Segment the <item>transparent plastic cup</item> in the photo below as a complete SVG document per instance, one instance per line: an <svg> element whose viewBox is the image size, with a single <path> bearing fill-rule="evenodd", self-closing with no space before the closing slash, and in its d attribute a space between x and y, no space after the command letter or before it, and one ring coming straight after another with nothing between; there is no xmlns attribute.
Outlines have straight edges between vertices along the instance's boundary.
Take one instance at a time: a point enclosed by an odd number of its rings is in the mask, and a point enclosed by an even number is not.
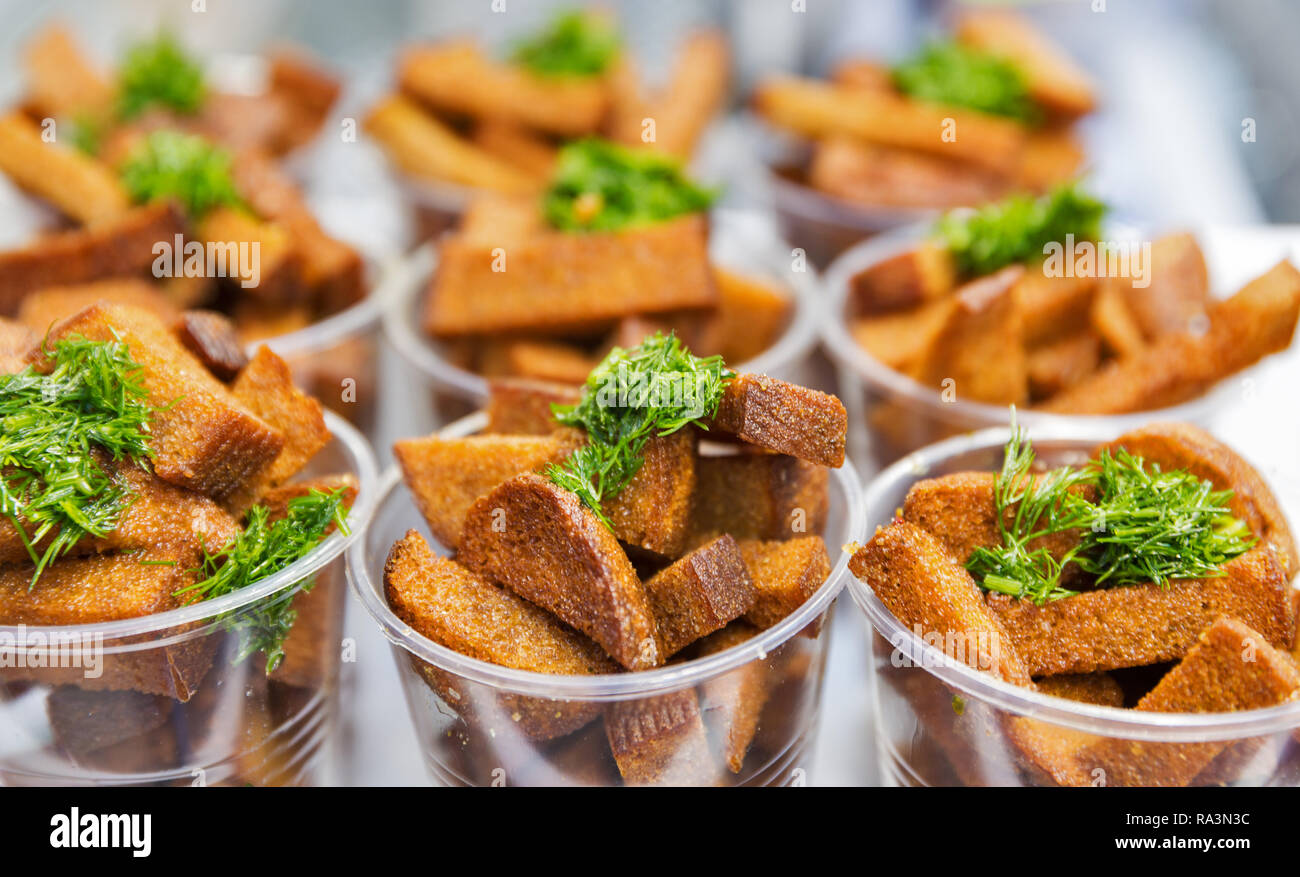
<svg viewBox="0 0 1300 877"><path fill-rule="evenodd" d="M1295 785L1300 783L1300 751L1295 736L1300 728L1300 701L1272 708L1229 713L1149 713L1080 703L1019 688L952 659L902 624L877 598L869 585L851 575L847 589L869 620L873 712L881 775L887 784L911 786L956 785L1038 786L1055 784L1043 766L1061 765L1076 746L1097 746L1128 753L1143 784L1234 785ZM932 445L889 467L871 482L866 492L866 537L893 518L914 482L959 471L999 469L1009 430L988 429ZM1122 430L1100 424L1077 424L1059 432L1037 427L1031 434L1038 459L1050 466L1083 462L1098 443L1115 438ZM1132 784L1135 775L1115 777L1093 764L1081 776L1088 785Z"/></svg>
<svg viewBox="0 0 1300 877"><path fill-rule="evenodd" d="M333 439L311 462L300 477L350 472L360 487L348 517L349 533L334 532L305 557L265 580L229 595L154 615L101 623L58 626L0 626L0 785L303 785L318 781L325 745L336 716L342 618L346 590L343 551L363 534L376 495L378 471L367 441L338 415L326 413ZM261 652L238 661L240 630L268 608L290 599L299 616L284 646L285 660L268 678Z"/></svg>
<svg viewBox="0 0 1300 877"><path fill-rule="evenodd" d="M393 543L413 528L424 535L437 552L447 552L430 535L395 467L386 472L380 488L376 516L364 539L349 549L348 564L351 587L393 645L393 653L426 765L435 783L448 785L620 785L620 772L612 756L602 715L612 710L697 708L708 738L708 755L699 752L699 734L687 735L657 755L673 769L674 785L774 785L806 782L810 742L815 738L830 629L828 613L847 576L847 559L837 547L864 526L858 484L850 463L830 474L830 512L824 537L832 557L839 556L825 582L797 612L750 640L717 654L651 671L597 676L559 676L509 669L462 655L421 636L392 612L384 595L383 568ZM729 768L726 755L729 729L743 727L747 719L757 723L747 755ZM450 425L442 434L461 437L479 432L487 423L481 412ZM765 695L759 710L752 709L760 692Z"/></svg>
<svg viewBox="0 0 1300 877"><path fill-rule="evenodd" d="M787 245L762 232L757 218L742 211L716 210L711 214L710 257L716 265L756 279L765 280L784 289L794 302L793 317L787 327L769 348L748 362L727 364L740 371L767 374L803 385L815 380L808 372L807 356L815 341L822 308L815 272L792 270L792 253ZM424 386L418 387L412 401L429 407L412 413L424 430L467 415L487 401L489 384L487 378L459 366L448 357L444 345L421 331L421 307L437 262L436 250L428 244L414 252L393 284L393 294L386 302L383 314L384 334L403 359L412 367Z"/></svg>
<svg viewBox="0 0 1300 877"><path fill-rule="evenodd" d="M822 339L837 368L839 394L849 412L851 455L872 472L921 447L955 435L1008 423L1008 407L960 399L946 400L940 388L929 387L881 363L853 338L849 329L848 300L851 279L857 272L906 250L924 238L931 226L923 224L901 229L859 244L839 257L824 273L823 281L828 318L822 324ZM1034 436L1046 430L1059 430L1078 424L1104 424L1116 434L1153 421L1182 421L1205 426L1234 391L1233 381L1222 381L1205 394L1180 405L1121 415L1062 415L1023 409L1018 412L1019 420Z"/></svg>

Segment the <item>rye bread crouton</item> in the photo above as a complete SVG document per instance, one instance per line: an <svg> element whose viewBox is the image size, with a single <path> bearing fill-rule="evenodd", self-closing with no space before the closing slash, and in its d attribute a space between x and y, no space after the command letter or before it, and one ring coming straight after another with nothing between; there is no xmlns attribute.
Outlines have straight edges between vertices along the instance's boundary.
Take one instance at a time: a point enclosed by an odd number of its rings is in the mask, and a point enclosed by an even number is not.
<svg viewBox="0 0 1300 877"><path fill-rule="evenodd" d="M950 292L956 284L956 271L949 252L936 244L927 242L869 266L850 277L850 306L852 315L861 317L908 309L940 298Z"/></svg>
<svg viewBox="0 0 1300 877"><path fill-rule="evenodd" d="M787 539L821 531L825 525L829 507L829 474L826 468L781 454L742 453L733 455L701 456L697 461L696 491L692 499L690 531L686 544L695 545L722 533L728 533L737 539Z"/></svg>
<svg viewBox="0 0 1300 877"><path fill-rule="evenodd" d="M385 596L396 614L423 636L462 654L502 666L546 674L586 675L616 672L618 668L594 642L563 624L546 611L479 576L457 562L435 555L419 534L412 530L392 548L385 566ZM601 705L589 703L562 704L542 699L511 696L511 704L520 708L522 728L532 737L545 739L567 733L587 723L600 713Z"/></svg>
<svg viewBox="0 0 1300 877"><path fill-rule="evenodd" d="M636 474L621 492L602 502L602 509L611 522L619 540L662 556L675 557L685 548L689 532L693 496L697 483L696 434L694 430L684 429L670 434L651 438L645 446L641 465Z"/></svg>
<svg viewBox="0 0 1300 877"><path fill-rule="evenodd" d="M763 375L743 374L727 384L710 428L765 449L832 468L842 466L845 457L847 414L843 404L834 396Z"/></svg>
<svg viewBox="0 0 1300 877"><path fill-rule="evenodd" d="M502 484L471 506L461 537L458 560L471 569L557 615L562 620L596 640L620 665L630 670L648 669L664 663L658 647L654 618L643 587L617 539L574 494L537 475L524 474Z"/></svg>
<svg viewBox="0 0 1300 877"><path fill-rule="evenodd" d="M722 760L734 775L742 770L745 758L757 732L761 717L778 679L776 671L762 659L752 661L718 676L706 680L700 687L700 696L705 722L715 747L720 753ZM759 629L742 620L738 620L699 641L693 653L694 658L706 657L743 643L759 633Z"/></svg>
<svg viewBox="0 0 1300 877"><path fill-rule="evenodd" d="M632 786L699 786L716 784L721 770L710 748L706 731L701 718L698 696L693 688L640 700L615 702L606 712L605 723L610 747L625 784Z"/></svg>
<svg viewBox="0 0 1300 877"><path fill-rule="evenodd" d="M131 305L155 312L166 321L176 318L176 308L162 290L140 278L125 277L93 281L88 283L44 288L30 293L23 299L16 318L41 336L55 323L101 301L110 303Z"/></svg>
<svg viewBox="0 0 1300 877"><path fill-rule="evenodd" d="M447 548L458 548L466 516L473 503L504 482L520 474L543 471L549 464L562 462L574 448L573 444L557 436L523 436L487 434L461 438L445 438L437 435L396 441L392 449L417 506L428 523L433 536Z"/></svg>
<svg viewBox="0 0 1300 877"><path fill-rule="evenodd" d="M1070 674L1047 677L1037 681L1037 686L1040 693L1062 698L1076 702L1120 708L1124 706L1124 692L1114 676L1106 671L1086 674Z"/></svg>
<svg viewBox="0 0 1300 877"><path fill-rule="evenodd" d="M645 581L644 586L657 627L662 655L667 658L704 636L722 628L748 611L755 600L754 585L736 542L727 534L684 556Z"/></svg>
<svg viewBox="0 0 1300 877"><path fill-rule="evenodd" d="M1170 582L1167 587L1148 584L1092 590L1037 606L1031 602L991 593L986 598L987 607L999 620L1031 673L1036 676L1083 673L1147 665L1183 658L1203 630L1223 613L1247 622L1276 647L1289 648L1294 627L1288 579L1274 552L1262 544L1224 565L1222 576Z"/></svg>
<svg viewBox="0 0 1300 877"><path fill-rule="evenodd" d="M549 435L559 427L553 415L551 404L575 405L581 400L581 390L577 387L536 380L516 378L494 378L489 381L488 418L487 433L534 435Z"/></svg>
<svg viewBox="0 0 1300 877"><path fill-rule="evenodd" d="M540 234L506 248L491 247L453 235L442 242L438 269L431 283L423 317L424 331L439 338L489 332L528 331L546 335L610 324L627 315L716 306L718 297L707 255L707 220L701 215L690 215L655 225L623 231L576 234L553 232Z"/></svg>
<svg viewBox="0 0 1300 877"><path fill-rule="evenodd" d="M120 341L127 345L132 358L143 366L142 380L149 393L149 403L157 407L151 425L154 472L164 480L220 499L272 465L285 445L285 436L239 401L182 346L155 314L129 306L99 304L57 323L50 331L49 342L77 335L96 341Z"/></svg>
<svg viewBox="0 0 1300 877"><path fill-rule="evenodd" d="M745 613L745 620L762 629L772 627L797 610L822 586L832 570L824 541L817 535L782 541L740 540L739 549L753 580L755 595L753 606Z"/></svg>
<svg viewBox="0 0 1300 877"><path fill-rule="evenodd" d="M28 362L28 354L40 339L32 330L20 323L0 317L0 374L15 374L25 368Z"/></svg>
<svg viewBox="0 0 1300 877"><path fill-rule="evenodd" d="M173 330L185 348L195 355L204 366L220 380L227 383L235 379L248 364L249 360L235 325L229 318L219 312L204 310L187 310L181 314L177 315L173 323Z"/></svg>

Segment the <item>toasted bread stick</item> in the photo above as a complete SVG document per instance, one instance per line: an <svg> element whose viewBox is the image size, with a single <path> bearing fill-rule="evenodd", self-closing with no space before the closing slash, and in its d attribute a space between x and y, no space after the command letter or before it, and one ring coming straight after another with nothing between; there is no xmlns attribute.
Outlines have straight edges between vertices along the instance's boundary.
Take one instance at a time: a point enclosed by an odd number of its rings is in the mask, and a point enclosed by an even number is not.
<svg viewBox="0 0 1300 877"><path fill-rule="evenodd" d="M956 284L955 269L948 251L936 244L927 242L874 264L860 271L850 279L851 308L856 316L874 315L913 307L940 298L952 290Z"/></svg>
<svg viewBox="0 0 1300 877"><path fill-rule="evenodd" d="M226 275L239 284L242 291L269 303L286 304L299 300L303 295L301 254L287 226L281 222L265 220L240 209L229 207L219 207L210 211L196 222L196 233L214 253L225 256ZM247 252L247 259L240 254Z"/></svg>
<svg viewBox="0 0 1300 877"><path fill-rule="evenodd" d="M452 130L425 112L411 100L400 96L390 96L374 107L364 121L365 130L382 144L394 162L406 173L432 181L446 181L507 193L517 194L534 192L540 187L533 177L463 139Z"/></svg>
<svg viewBox="0 0 1300 877"><path fill-rule="evenodd" d="M473 504L466 519L457 558L466 566L556 614L561 619L596 640L621 665L629 670L646 669L664 663L657 645L654 619L643 587L615 536L572 494L539 475L525 474L506 482Z"/></svg>
<svg viewBox="0 0 1300 877"><path fill-rule="evenodd" d="M1088 76L1059 48L1021 16L1005 10L984 9L965 12L957 26L956 33L961 42L1007 60L1021 70L1032 98L1054 113L1068 117L1084 115L1095 107L1094 88Z"/></svg>
<svg viewBox="0 0 1300 877"><path fill-rule="evenodd" d="M961 160L1005 175L1013 170L1024 147L1025 133L1019 124L981 114L912 100L896 94L840 87L815 80L773 76L760 84L753 99L757 111L771 123L804 136L817 139L838 134L873 143L917 150Z"/></svg>
<svg viewBox="0 0 1300 877"><path fill-rule="evenodd" d="M595 643L561 623L548 612L484 579L454 561L435 555L418 533L411 531L393 547L385 566L385 594L395 613L421 634L464 655L511 668L551 674L585 675L617 672L617 667ZM567 706L529 697L534 709L530 709L526 727L532 736L557 736L582 725L599 713L600 705L582 704ZM555 720L546 721L548 707Z"/></svg>
<svg viewBox="0 0 1300 877"><path fill-rule="evenodd" d="M1300 273L1290 262L1284 261L1246 285L1231 298L1210 304L1208 331L1201 335L1168 333L1134 355L1115 360L1042 406L1044 410L1084 414L1112 414L1173 405L1198 396L1213 384L1290 345L1300 313Z"/></svg>
<svg viewBox="0 0 1300 877"><path fill-rule="evenodd" d="M610 747L625 783L634 786L696 786L717 784L720 769L710 749L695 689L688 689L635 701L619 701L608 707L605 722Z"/></svg>
<svg viewBox="0 0 1300 877"><path fill-rule="evenodd" d="M755 601L755 588L748 569L734 538L724 535L682 557L646 581L645 589L657 626L662 655L669 657L699 639L718 630L750 610Z"/></svg>
<svg viewBox="0 0 1300 877"><path fill-rule="evenodd" d="M987 604L1000 621L1034 676L1082 673L1146 665L1182 658L1198 636L1219 614L1229 614L1250 624L1280 649L1290 646L1293 628L1287 577L1273 550L1262 545L1225 564L1223 576L1172 582L1166 587L1148 584L1090 591L1037 606L1029 602L990 594Z"/></svg>
<svg viewBox="0 0 1300 877"><path fill-rule="evenodd" d="M923 355L931 348L935 340L947 324L951 313L957 305L954 297L944 297L927 303L918 307L865 318L852 318L849 325L851 334L859 345L888 368L907 374L915 372Z"/></svg>
<svg viewBox="0 0 1300 877"><path fill-rule="evenodd" d="M109 221L88 228L59 232L44 236L20 249L0 252L0 314L14 314L26 293L40 288L85 283L110 277L146 273L155 262L154 246L159 241L171 242L183 229L181 216L167 203L155 203L131 210Z"/></svg>
<svg viewBox="0 0 1300 877"><path fill-rule="evenodd" d="M540 189L549 178L556 163L557 147L550 141L529 129L514 123L498 120L484 120L475 126L473 134L474 143L491 154L535 178Z"/></svg>
<svg viewBox="0 0 1300 877"><path fill-rule="evenodd" d="M492 194L484 194L472 199L462 213L458 228L461 238L491 247L511 247L548 230L537 198L533 195L523 196L512 196Z"/></svg>
<svg viewBox="0 0 1300 877"><path fill-rule="evenodd" d="M24 297L17 315L18 320L42 335L55 323L101 301L140 307L154 312L167 321L175 320L179 312L160 289L137 277L121 277L68 286L56 286L36 290Z"/></svg>
<svg viewBox="0 0 1300 877"><path fill-rule="evenodd" d="M719 301L707 255L707 225L704 216L690 215L651 226L622 231L579 234L552 232L536 235L512 246L492 247L456 236L444 240L423 319L424 328L433 335L446 336L519 330L550 334L612 322L625 315L714 306Z"/></svg>
<svg viewBox="0 0 1300 877"><path fill-rule="evenodd" d="M772 345L790 323L793 307L789 295L774 284L748 276L744 276L716 267L714 274L719 293L718 319L720 324L716 330L720 337L721 353L728 363L742 363L754 358ZM701 348L699 339L690 339L687 343L696 355L708 355L711 351Z"/></svg>
<svg viewBox="0 0 1300 877"><path fill-rule="evenodd" d="M710 428L765 449L836 469L844 463L847 426L847 413L842 403L834 396L763 375L742 374L727 384Z"/></svg>
<svg viewBox="0 0 1300 877"><path fill-rule="evenodd" d="M562 462L576 445L557 437L498 435L488 434L463 438L446 438L438 436L400 440L394 444L393 451L417 506L427 521L434 537L447 548L458 548L466 516L474 502L514 476L529 472L540 472L550 464Z"/></svg>
<svg viewBox="0 0 1300 877"><path fill-rule="evenodd" d="M763 659L752 661L704 682L699 691L706 724L716 747L720 749L722 758L732 773L740 773L746 756L755 736L766 705L778 680L777 672ZM692 655L697 658L712 655L741 644L759 633L759 629L741 619L700 640Z"/></svg>
<svg viewBox="0 0 1300 877"><path fill-rule="evenodd" d="M1011 683L1024 686L1032 685L1030 670L1017 651L1016 644L996 614L990 611L975 581L934 536L907 521L896 520L878 529L868 544L856 548L849 565L853 573L870 586L881 601L902 624L953 659L990 672Z"/></svg>
<svg viewBox="0 0 1300 877"><path fill-rule="evenodd" d="M215 497L224 497L273 464L286 444L284 434L254 414L238 400L189 353L156 315L138 308L104 304L92 306L56 324L49 332L50 342L76 335L99 341L119 340L127 345L133 359L144 367L142 380L149 393L149 402L156 407L151 425L154 471L164 480Z"/></svg>
<svg viewBox="0 0 1300 877"><path fill-rule="evenodd" d="M559 427L552 412L552 404L573 405L581 400L580 388L541 381L512 378L495 378L489 381L488 422L486 432L493 433L531 435L549 435Z"/></svg>
<svg viewBox="0 0 1300 877"><path fill-rule="evenodd" d="M62 143L46 141L37 125L21 114L13 113L0 118L0 171L6 174L21 188L49 202L69 217L83 224L92 224L112 219L127 211L129 204L128 197L120 182L108 166Z"/></svg>
<svg viewBox="0 0 1300 877"><path fill-rule="evenodd" d="M223 314L214 311L200 310L188 310L176 317L172 329L188 351L194 354L207 369L219 379L226 382L233 381L250 362L233 322Z"/></svg>
<svg viewBox="0 0 1300 877"><path fill-rule="evenodd" d="M688 158L708 123L726 96L730 58L725 36L715 31L702 31L691 35L683 42L667 84L659 93L640 100L625 94L615 96L609 133L614 139L638 146L644 142L645 119L654 121L654 139L647 144L657 150Z"/></svg>
<svg viewBox="0 0 1300 877"><path fill-rule="evenodd" d="M1125 294L1125 300L1144 336L1149 340L1170 332L1186 332L1194 326L1196 321L1204 318L1209 300L1209 278L1204 256L1194 236L1188 232L1165 235L1153 242L1150 253L1149 286L1140 288L1117 277Z"/></svg>
<svg viewBox="0 0 1300 877"><path fill-rule="evenodd" d="M1071 128L1049 128L1030 132L1027 136L1020 166L1016 170L1014 179L1016 187L1034 192L1045 192L1056 186L1067 183L1081 175L1087 160L1087 154L1082 143Z"/></svg>
<svg viewBox="0 0 1300 877"><path fill-rule="evenodd" d="M1300 555L1284 514L1275 496L1258 472L1239 454L1204 430L1191 424L1155 423L1121 435L1106 446L1112 450L1122 447L1144 460L1147 465L1159 465L1162 470L1187 469L1193 476L1209 481L1216 490L1233 490L1229 506L1233 515L1244 522L1256 536L1275 551L1290 578L1300 571Z"/></svg>
<svg viewBox="0 0 1300 877"><path fill-rule="evenodd" d="M1261 634L1234 618L1221 617L1205 629L1184 659L1138 702L1137 710L1149 712L1214 713L1266 708L1294 699L1300 690L1300 669L1282 652L1272 647ZM1201 743L1166 743L1105 738L1086 746L1076 755L1080 770L1090 776L1102 770L1106 786L1185 786L1228 744L1224 741Z"/></svg>
<svg viewBox="0 0 1300 877"><path fill-rule="evenodd" d="M592 370L599 364L599 360L575 345L545 340L509 339L493 339L481 342L478 354L478 371L487 376L507 376L573 385L583 384Z"/></svg>
<svg viewBox="0 0 1300 877"><path fill-rule="evenodd" d="M420 101L439 110L477 118L507 121L565 136L575 136L594 132L601 122L607 109L608 95L604 82L598 77L546 77L535 74L524 68L495 62L472 43L455 42L409 49L399 61L398 78L402 91Z"/></svg>
<svg viewBox="0 0 1300 877"><path fill-rule="evenodd" d="M1029 383L1031 399L1044 399L1081 381L1096 369L1101 360L1101 342L1097 335L1089 331L1082 331L1029 351L1026 367Z"/></svg>
<svg viewBox="0 0 1300 877"><path fill-rule="evenodd" d="M1022 336L1025 344L1030 347L1042 345L1073 334L1086 325L1090 308L1097 286L1097 280L1087 277L1050 276L1041 265L1028 266L1016 283L1016 298L1021 312Z"/></svg>
<svg viewBox="0 0 1300 877"><path fill-rule="evenodd" d="M285 436L284 445L270 466L236 490L228 494L225 501L228 507L242 510L262 496L266 491L283 483L296 474L330 441L331 435L325 424L321 403L295 386L288 364L263 344L231 385L231 393L236 400Z"/></svg>
<svg viewBox="0 0 1300 877"><path fill-rule="evenodd" d="M994 404L1021 404L1028 399L1027 363L1022 342L1022 322L1016 285L1025 269L1016 265L966 284L955 291L956 306L949 312L945 323L918 358L912 373L919 383L936 390L952 388L958 398Z"/></svg>
<svg viewBox="0 0 1300 877"><path fill-rule="evenodd" d="M695 545L727 532L738 539L788 539L822 531L829 509L828 469L786 455L742 453L722 456L702 455L697 462L697 485L692 501L690 532L686 544Z"/></svg>
<svg viewBox="0 0 1300 877"><path fill-rule="evenodd" d="M1002 197L1007 189L1007 179L978 165L917 150L866 143L841 135L832 135L814 144L806 176L809 185L833 197L869 208L949 208L982 204Z"/></svg>
<svg viewBox="0 0 1300 877"><path fill-rule="evenodd" d="M41 116L73 121L79 116L90 114L93 119L107 113L115 98L114 88L108 77L85 55L66 26L55 24L45 27L27 41L22 54L27 106Z"/></svg>
<svg viewBox="0 0 1300 877"><path fill-rule="evenodd" d="M755 598L753 606L744 616L747 621L762 629L770 628L800 608L824 583L830 572L830 561L824 542L818 535L784 541L743 540L739 542L740 552L753 580Z"/></svg>
<svg viewBox="0 0 1300 877"><path fill-rule="evenodd" d="M1147 342L1129 304L1121 281L1109 278L1099 284L1089 310L1089 322L1092 329L1100 338L1109 352L1120 358L1134 356L1142 351Z"/></svg>

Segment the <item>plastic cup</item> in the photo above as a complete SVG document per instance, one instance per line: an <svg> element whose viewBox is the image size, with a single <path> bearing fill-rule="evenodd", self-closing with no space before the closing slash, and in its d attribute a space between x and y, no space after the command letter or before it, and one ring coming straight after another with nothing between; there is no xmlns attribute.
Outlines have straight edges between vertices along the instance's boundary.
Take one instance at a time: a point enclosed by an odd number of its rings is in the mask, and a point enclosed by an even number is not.
<svg viewBox="0 0 1300 877"><path fill-rule="evenodd" d="M58 626L0 626L0 785L298 785L316 782L336 712L345 578L343 551L364 532L376 493L378 471L367 441L338 415L326 413L333 438L299 477L350 472L360 487L348 517L349 533L334 532L305 557L267 579L226 596L157 614L109 622ZM261 652L238 661L240 630L266 608L291 599L298 616L285 647L285 661L268 677Z"/></svg>
<svg viewBox="0 0 1300 877"><path fill-rule="evenodd" d="M390 642L425 763L435 783L450 785L620 785L620 772L612 756L602 713L638 709L699 710L709 745L707 757L699 751L700 734L687 734L658 754L673 770L674 784L741 785L801 784L806 781L810 741L815 737L830 630L827 615L847 576L847 556L840 556L826 581L802 607L779 624L737 646L711 656L650 671L597 676L559 676L509 669L459 654L420 635L393 613L384 595L383 569L392 544L411 529L429 533L395 467L383 477L374 523L348 553L349 578L355 592ZM825 536L830 553L863 526L858 484L850 463L830 477L830 511ZM728 729L742 728L747 718L757 723L747 755L730 767L726 760ZM481 412L448 426L443 436L474 435L487 424ZM766 694L760 709L753 710L759 692ZM430 538L435 551L447 551Z"/></svg>
<svg viewBox="0 0 1300 877"><path fill-rule="evenodd" d="M748 362L727 365L740 371L762 373L799 383L809 384L813 379L807 372L807 355L815 341L822 306L813 270L793 271L790 247L764 233L755 216L739 211L717 210L711 215L710 257L716 265L778 285L792 297L795 307L790 324L768 349ZM401 269L401 277L393 281L393 295L387 301L383 315L384 333L401 357L411 366L421 382L411 402L426 408L413 413L424 430L465 416L482 405L488 398L489 382L485 377L456 365L447 355L444 346L421 330L420 308L437 263L436 250L428 244L418 249Z"/></svg>
<svg viewBox="0 0 1300 877"><path fill-rule="evenodd" d="M1300 781L1300 752L1293 736L1300 727L1300 703L1233 713L1153 713L1084 704L1019 688L950 658L899 622L866 584L851 576L847 590L869 620L873 714L882 779L890 785L990 785L1031 786L1055 784L1041 765L1055 763L1060 751L1083 745L1111 746L1131 752L1138 764L1174 766L1150 769L1143 784L1176 782L1181 771L1190 785L1293 785ZM932 445L889 467L871 482L865 494L867 537L893 517L913 483L957 471L999 469L1008 429L988 429ZM1113 426L1078 424L1063 432L1037 428L1031 432L1037 457L1049 466L1082 462L1099 442L1113 439L1121 431ZM1083 781L1091 785L1123 784L1100 768L1090 768Z"/></svg>
<svg viewBox="0 0 1300 877"><path fill-rule="evenodd" d="M913 246L927 234L930 226L922 224L898 230L862 243L841 255L825 272L823 281L829 318L822 323L822 339L837 368L839 394L849 412L851 452L854 458L874 471L919 448L951 436L1008 423L1008 407L955 398L945 401L944 394L882 364L850 335L847 303L852 275ZM1232 381L1222 381L1205 394L1180 405L1121 415L1060 415L1026 409L1018 412L1019 421L1034 434L1102 423L1115 434L1156 420L1188 422L1205 425L1233 391Z"/></svg>

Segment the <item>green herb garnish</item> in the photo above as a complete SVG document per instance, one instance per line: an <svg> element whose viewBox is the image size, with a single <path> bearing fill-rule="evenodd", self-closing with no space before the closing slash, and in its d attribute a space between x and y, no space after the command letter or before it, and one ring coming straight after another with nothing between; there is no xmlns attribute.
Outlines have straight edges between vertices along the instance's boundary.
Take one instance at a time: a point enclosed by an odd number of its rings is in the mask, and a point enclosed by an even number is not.
<svg viewBox="0 0 1300 877"><path fill-rule="evenodd" d="M54 366L47 375L30 368L0 378L0 512L12 522L36 567L30 584L34 585L50 563L68 552L83 536L101 537L112 530L135 495L113 479L100 461L133 461L143 466L153 457L148 442L152 411L140 375L143 367L131 359L127 346L120 342L93 341L77 336L59 340L46 351ZM44 549L36 549L48 537Z"/></svg>
<svg viewBox="0 0 1300 877"><path fill-rule="evenodd" d="M567 231L612 231L662 222L683 214L707 210L717 194L688 180L677 160L646 150L634 150L599 139L586 139L565 146L560 152L555 173L543 199L544 216L553 227Z"/></svg>
<svg viewBox="0 0 1300 877"><path fill-rule="evenodd" d="M169 130L159 130L151 133L132 153L120 168L121 179L130 197L137 203L166 199L176 200L192 218L198 218L217 206L242 206L232 175L230 154L202 137Z"/></svg>
<svg viewBox="0 0 1300 877"><path fill-rule="evenodd" d="M187 115L195 113L200 108L206 93L202 70L169 34L163 33L151 41L132 46L128 51L118 73L119 90L117 111L120 118L131 119L150 107L158 106Z"/></svg>
<svg viewBox="0 0 1300 877"><path fill-rule="evenodd" d="M1013 409L1012 434L1005 448L1003 467L995 479L994 504L1002 536L1001 546L977 548L965 564L982 588L1040 604L1076 594L1060 585L1065 566L1073 563L1099 587L1135 585L1150 582L1164 587L1174 580L1221 576L1223 564L1247 551L1256 541L1243 522L1233 516L1229 507L1232 490L1214 491L1211 484L1182 469L1165 472L1120 448L1113 454L1108 449L1079 468L1064 467L1034 476L1030 471L1035 454L1022 429L1016 424ZM1029 548L1036 539L1077 529L1081 540L1061 557L1055 559L1045 547Z"/></svg>
<svg viewBox="0 0 1300 877"><path fill-rule="evenodd" d="M544 31L518 44L511 55L513 61L537 73L548 75L594 76L603 73L610 67L620 50L620 42L616 29L605 17L581 11L567 11L557 16Z"/></svg>
<svg viewBox="0 0 1300 877"><path fill-rule="evenodd" d="M1061 185L1043 197L1015 196L970 212L951 212L940 219L934 233L953 258L958 271L964 278L990 274L1008 265L1043 258L1045 244L1063 240L1069 233L1079 240L1096 240L1100 235L1100 223L1107 209L1104 203L1080 190L1077 184Z"/></svg>
<svg viewBox="0 0 1300 877"><path fill-rule="evenodd" d="M1025 77L1015 65L995 56L952 42L929 44L918 53L892 68L892 80L899 90L920 100L966 108L989 114L1012 118L1027 124L1038 124L1042 118L1042 111L1030 96Z"/></svg>
<svg viewBox="0 0 1300 877"><path fill-rule="evenodd" d="M231 543L213 554L204 549L204 557L198 571L203 579L175 592L189 603L217 598L244 588L280 571L307 554L319 544L331 524L336 524L341 532L348 533L342 489L330 492L312 489L308 494L289 500L284 517L271 522L267 506L255 506L248 511L244 529ZM267 655L266 673L272 673L284 658L283 643L296 618L291 599L284 595L267 600L228 620L229 626L241 636L236 664L259 650ZM303 584L303 591L314 587L314 578Z"/></svg>
<svg viewBox="0 0 1300 877"><path fill-rule="evenodd" d="M89 113L80 113L71 122L66 123L70 128L69 140L75 148L87 155L93 156L98 155L102 146L106 125L104 120Z"/></svg>
<svg viewBox="0 0 1300 877"><path fill-rule="evenodd" d="M715 415L726 383L736 375L724 366L721 356L701 358L691 354L674 334L656 333L631 351L616 347L591 373L577 405L552 405L556 419L562 424L586 429L588 441L561 465L552 464L545 473L556 484L575 493L606 526L612 527L602 508L602 502L619 494L641 468L645 446L652 437L670 434L692 424L705 428L705 422Z"/></svg>

